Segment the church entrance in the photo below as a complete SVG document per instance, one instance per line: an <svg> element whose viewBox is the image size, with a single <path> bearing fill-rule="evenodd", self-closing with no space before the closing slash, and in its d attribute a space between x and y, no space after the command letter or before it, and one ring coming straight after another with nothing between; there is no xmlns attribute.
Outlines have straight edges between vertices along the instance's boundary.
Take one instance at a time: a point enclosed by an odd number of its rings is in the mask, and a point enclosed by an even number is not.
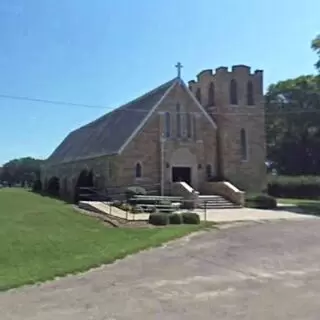
<svg viewBox="0 0 320 320"><path fill-rule="evenodd" d="M172 167L172 182L180 182L182 181L187 183L187 184L191 185L191 167Z"/></svg>
<svg viewBox="0 0 320 320"><path fill-rule="evenodd" d="M196 155L191 152L188 148L184 147L183 148L179 148L173 151L170 157L169 156L167 160L171 168L170 170L166 171L166 180L169 185L173 182L184 181L197 190L198 184L198 172L197 167L198 167Z"/></svg>

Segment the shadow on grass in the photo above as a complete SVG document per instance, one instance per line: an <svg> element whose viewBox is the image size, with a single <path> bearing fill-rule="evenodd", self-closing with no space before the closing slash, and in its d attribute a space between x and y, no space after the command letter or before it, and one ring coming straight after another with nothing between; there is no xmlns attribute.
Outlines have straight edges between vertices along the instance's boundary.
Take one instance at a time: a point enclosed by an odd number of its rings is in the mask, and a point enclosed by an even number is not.
<svg viewBox="0 0 320 320"><path fill-rule="evenodd" d="M294 204L296 205L283 205L280 207L277 208L280 210L284 210L299 214L311 215L320 217L320 200L319 203L318 203L314 201L310 200L310 202L306 201L300 202L298 201Z"/></svg>
<svg viewBox="0 0 320 320"><path fill-rule="evenodd" d="M312 203L308 203L298 204L297 206L302 212L300 213L305 214L306 214L318 216L320 217L320 203L314 203L310 202Z"/></svg>
<svg viewBox="0 0 320 320"><path fill-rule="evenodd" d="M34 191L30 189L29 192L33 193L34 194L41 195L39 196L46 197L52 199L61 201L67 204L75 204L75 202L70 200L70 199L61 198L60 196L54 195L44 191Z"/></svg>

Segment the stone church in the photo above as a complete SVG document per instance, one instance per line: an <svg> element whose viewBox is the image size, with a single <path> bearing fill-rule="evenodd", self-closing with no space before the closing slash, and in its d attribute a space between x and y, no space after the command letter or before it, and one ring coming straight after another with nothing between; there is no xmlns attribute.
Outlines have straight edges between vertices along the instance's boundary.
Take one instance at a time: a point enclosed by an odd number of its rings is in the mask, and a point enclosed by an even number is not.
<svg viewBox="0 0 320 320"><path fill-rule="evenodd" d="M186 84L180 77L181 64L177 64L178 76L130 102L71 132L56 149L46 161L41 173L42 184L45 188L54 179L59 182L60 195L67 198L72 198L82 176L91 173L92 185L101 190L106 190L111 194L120 194L127 186L139 185L158 194L170 195L172 183L176 181L184 181L202 194L205 182L221 179L229 181L241 190L261 190L266 186L264 105L263 88L263 72L259 70L251 72L250 67L243 65L233 66L230 70L226 67L201 71L195 79Z"/></svg>

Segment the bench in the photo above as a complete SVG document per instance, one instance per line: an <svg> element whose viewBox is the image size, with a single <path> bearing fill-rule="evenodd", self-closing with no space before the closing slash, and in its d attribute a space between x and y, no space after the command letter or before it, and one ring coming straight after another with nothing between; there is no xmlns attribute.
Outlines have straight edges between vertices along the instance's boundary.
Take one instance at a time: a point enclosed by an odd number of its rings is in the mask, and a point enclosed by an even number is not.
<svg viewBox="0 0 320 320"><path fill-rule="evenodd" d="M181 203L182 198L178 197L173 197L151 196L141 196L137 195L130 199L130 203L135 203L141 207L143 209L150 209L156 207L159 211L171 213L177 210L181 207L182 201ZM160 203L162 202L168 202L166 203Z"/></svg>
<svg viewBox="0 0 320 320"><path fill-rule="evenodd" d="M147 212L149 211L150 212L148 209L155 208L162 212L172 213L172 212L176 211L177 208L175 206L169 205L159 205L161 204L155 205L147 204L143 204L138 206L142 207L141 208Z"/></svg>
<svg viewBox="0 0 320 320"><path fill-rule="evenodd" d="M139 204L139 200L143 205L145 201L145 204L158 204L162 202L175 203L181 203L183 200L183 198L179 197L172 197L154 196L143 196L137 195L130 199L130 202L134 202L138 204Z"/></svg>
<svg viewBox="0 0 320 320"><path fill-rule="evenodd" d="M178 201L183 199L182 197L168 196L154 196L140 195L136 195L132 198L137 199L142 199L159 200L163 200L174 201Z"/></svg>

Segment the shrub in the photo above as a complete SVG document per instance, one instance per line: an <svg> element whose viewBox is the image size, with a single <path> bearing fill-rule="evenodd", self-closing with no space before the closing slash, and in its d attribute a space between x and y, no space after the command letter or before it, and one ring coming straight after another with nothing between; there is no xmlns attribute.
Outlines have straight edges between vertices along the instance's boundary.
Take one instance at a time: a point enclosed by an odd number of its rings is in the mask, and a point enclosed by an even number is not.
<svg viewBox="0 0 320 320"><path fill-rule="evenodd" d="M124 211L132 211L132 209L131 205L124 203L122 203L119 208L120 209Z"/></svg>
<svg viewBox="0 0 320 320"><path fill-rule="evenodd" d="M169 217L169 223L172 224L182 224L183 222L182 215L177 213L171 213L173 214L169 214L168 219Z"/></svg>
<svg viewBox="0 0 320 320"><path fill-rule="evenodd" d="M142 207L138 205L134 206L133 205L131 212L136 214L141 213L145 212L144 211Z"/></svg>
<svg viewBox="0 0 320 320"><path fill-rule="evenodd" d="M199 224L200 222L200 217L197 213L191 212L185 212L183 213L182 214L182 219L184 224Z"/></svg>
<svg viewBox="0 0 320 320"><path fill-rule="evenodd" d="M40 180L38 179L39 180L35 180L32 187L32 191L34 192L38 192L42 191L42 184Z"/></svg>
<svg viewBox="0 0 320 320"><path fill-rule="evenodd" d="M265 194L260 194L256 195L248 196L246 199L246 206L251 207L262 209L275 209L277 206L277 202L275 198L269 195Z"/></svg>
<svg viewBox="0 0 320 320"><path fill-rule="evenodd" d="M121 208L122 204L123 203L119 200L116 200L112 202L112 206L119 208Z"/></svg>
<svg viewBox="0 0 320 320"><path fill-rule="evenodd" d="M290 198L295 198L318 199L320 196L320 177L314 176L270 176L268 183L268 194L269 194L275 197Z"/></svg>
<svg viewBox="0 0 320 320"><path fill-rule="evenodd" d="M149 215L149 223L153 225L161 226L168 225L169 221L169 218L167 214L161 213L153 213Z"/></svg>
<svg viewBox="0 0 320 320"><path fill-rule="evenodd" d="M132 198L137 195L146 195L147 193L145 189L139 186L131 186L133 187L128 187L125 192L126 196L126 198L128 201Z"/></svg>

